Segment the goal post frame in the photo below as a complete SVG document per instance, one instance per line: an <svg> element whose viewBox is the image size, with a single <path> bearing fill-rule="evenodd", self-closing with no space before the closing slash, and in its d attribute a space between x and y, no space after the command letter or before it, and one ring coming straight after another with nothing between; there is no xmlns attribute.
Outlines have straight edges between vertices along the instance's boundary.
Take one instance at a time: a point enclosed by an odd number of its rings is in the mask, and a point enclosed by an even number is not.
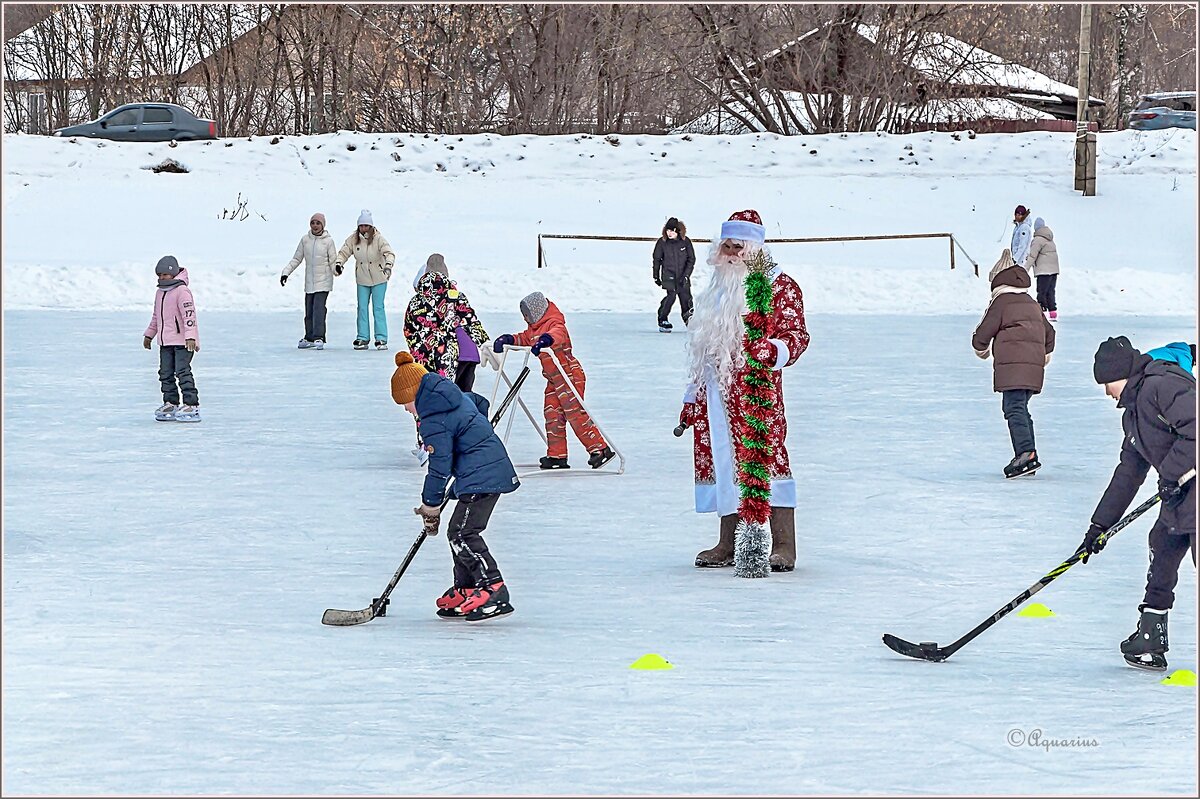
<svg viewBox="0 0 1200 799"><path fill-rule="evenodd" d="M979 264L965 250L952 233L911 233L905 234L826 237L789 238L766 239L766 244L781 243L819 243L916 239L943 238L949 239L949 262L951 271L956 268L955 252L956 246L973 266L975 276L979 277ZM537 265L540 270L545 264L542 239L648 242L656 242L658 237L567 234L553 234L539 233L537 241ZM693 242L710 243L710 238L692 238Z"/></svg>

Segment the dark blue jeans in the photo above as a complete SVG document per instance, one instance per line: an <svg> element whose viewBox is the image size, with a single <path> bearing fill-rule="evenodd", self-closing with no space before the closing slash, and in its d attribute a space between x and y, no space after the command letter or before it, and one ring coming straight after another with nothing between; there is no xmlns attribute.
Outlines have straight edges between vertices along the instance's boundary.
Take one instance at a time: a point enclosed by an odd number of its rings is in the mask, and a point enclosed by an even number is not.
<svg viewBox="0 0 1200 799"><path fill-rule="evenodd" d="M1007 421L1015 455L1035 450L1035 444L1033 422L1028 409L1028 403L1034 392L1026 389L1013 389L1002 392L1002 407L1004 416Z"/></svg>

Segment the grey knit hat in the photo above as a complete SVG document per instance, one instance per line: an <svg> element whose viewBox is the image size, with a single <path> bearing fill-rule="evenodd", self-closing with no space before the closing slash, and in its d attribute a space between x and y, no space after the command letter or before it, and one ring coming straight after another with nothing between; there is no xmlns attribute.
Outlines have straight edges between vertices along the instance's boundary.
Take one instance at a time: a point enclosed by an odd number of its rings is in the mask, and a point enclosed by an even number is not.
<svg viewBox="0 0 1200 799"><path fill-rule="evenodd" d="M528 324L534 324L542 319L548 308L548 301L541 292L533 292L520 301L520 309L523 317Z"/></svg>
<svg viewBox="0 0 1200 799"><path fill-rule="evenodd" d="M177 276L181 268L176 258L171 255L166 255L159 259L155 269L156 275L168 275L173 278Z"/></svg>
<svg viewBox="0 0 1200 799"><path fill-rule="evenodd" d="M442 255L438 253L433 253L428 257L425 267L425 273L435 273L440 274L448 278L448 268Z"/></svg>

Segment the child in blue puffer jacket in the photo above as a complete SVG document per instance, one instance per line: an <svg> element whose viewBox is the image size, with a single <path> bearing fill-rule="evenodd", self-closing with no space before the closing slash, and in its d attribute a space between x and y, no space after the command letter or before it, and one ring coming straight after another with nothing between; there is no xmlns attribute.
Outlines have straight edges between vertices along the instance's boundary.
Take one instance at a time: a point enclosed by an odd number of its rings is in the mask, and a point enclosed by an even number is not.
<svg viewBox="0 0 1200 799"><path fill-rule="evenodd" d="M520 485L509 456L485 415L489 406L485 398L471 392L462 392L454 383L414 362L410 352L400 352L395 357L396 369L390 381L393 400L417 417L420 435L429 454L428 469L422 493L422 505L413 511L424 518L426 535L437 535L448 479L454 478L448 497L458 500L448 525L447 536L453 558L454 584L437 600L438 616L477 622L512 613L508 590L494 559L481 535L501 494L514 492Z"/></svg>

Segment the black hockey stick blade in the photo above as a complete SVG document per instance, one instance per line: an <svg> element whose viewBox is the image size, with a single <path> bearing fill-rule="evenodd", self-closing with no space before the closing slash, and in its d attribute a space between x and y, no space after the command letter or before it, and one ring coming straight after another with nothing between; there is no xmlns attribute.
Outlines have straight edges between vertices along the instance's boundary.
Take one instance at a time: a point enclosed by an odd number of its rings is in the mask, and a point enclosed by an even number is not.
<svg viewBox="0 0 1200 799"><path fill-rule="evenodd" d="M934 642L924 642L917 644L899 638L890 634L883 634L883 641L888 647L899 654L912 658L934 662L942 662L951 654L946 652Z"/></svg>

